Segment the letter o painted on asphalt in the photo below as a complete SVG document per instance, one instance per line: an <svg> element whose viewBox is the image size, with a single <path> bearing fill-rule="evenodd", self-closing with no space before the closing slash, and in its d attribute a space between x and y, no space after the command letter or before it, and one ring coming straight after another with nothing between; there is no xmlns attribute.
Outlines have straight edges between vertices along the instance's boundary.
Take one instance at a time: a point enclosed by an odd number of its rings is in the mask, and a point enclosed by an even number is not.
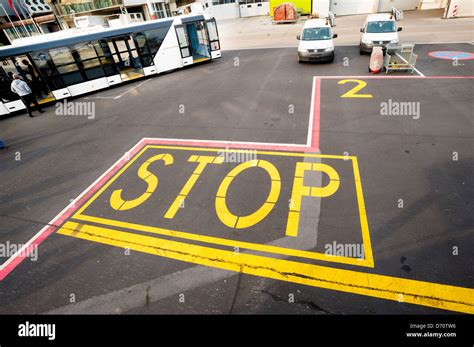
<svg viewBox="0 0 474 347"><path fill-rule="evenodd" d="M281 188L281 181L279 173L275 166L269 162L264 160L251 160L240 164L231 170L223 180L220 185L217 192L215 204L216 212L221 222L225 225L231 228L241 229L250 227L256 224L265 218L270 213L278 199ZM265 202L258 210L251 214L246 216L237 216L230 212L227 206L226 199L226 195L229 187L235 177L245 170L252 167L258 167L263 169L269 174L271 181L271 186L270 191Z"/></svg>

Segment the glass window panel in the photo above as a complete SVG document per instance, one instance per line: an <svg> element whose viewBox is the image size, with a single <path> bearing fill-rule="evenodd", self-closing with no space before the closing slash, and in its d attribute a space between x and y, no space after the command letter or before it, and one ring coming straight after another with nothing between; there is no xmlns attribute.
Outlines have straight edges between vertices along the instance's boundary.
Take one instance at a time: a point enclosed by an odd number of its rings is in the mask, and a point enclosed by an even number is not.
<svg viewBox="0 0 474 347"><path fill-rule="evenodd" d="M99 41L94 41L93 44L98 56L103 56L111 53L108 47L107 43L103 44ZM103 41L102 39L101 41Z"/></svg>
<svg viewBox="0 0 474 347"><path fill-rule="evenodd" d="M58 48L49 50L50 56L56 66L61 65L63 65L75 62L73 57L68 47L62 47Z"/></svg>
<svg viewBox="0 0 474 347"><path fill-rule="evenodd" d="M181 52L183 57L187 57L190 56L190 53L188 48L183 48L185 49L181 49Z"/></svg>
<svg viewBox="0 0 474 347"><path fill-rule="evenodd" d="M152 59L151 55L143 55L141 56L144 64L144 66L149 66L153 64L153 57Z"/></svg>
<svg viewBox="0 0 474 347"><path fill-rule="evenodd" d="M58 71L60 74L69 73L74 71L78 71L78 68L76 64L74 62L73 64L69 64L61 66L57 66Z"/></svg>
<svg viewBox="0 0 474 347"><path fill-rule="evenodd" d="M127 47L126 46L125 41L119 40L114 42L116 43L116 44L119 51L120 52L122 52L127 51Z"/></svg>
<svg viewBox="0 0 474 347"><path fill-rule="evenodd" d="M92 68L100 66L100 62L99 59L92 59L90 60L89 60L82 62L83 66L85 69Z"/></svg>
<svg viewBox="0 0 474 347"><path fill-rule="evenodd" d="M63 74L62 77L63 80L66 85L67 86L68 86L79 83L84 82L84 80L80 73L78 72L75 73Z"/></svg>
<svg viewBox="0 0 474 347"><path fill-rule="evenodd" d="M126 66L130 66L130 56L128 52L124 52L126 53L121 53L120 56L121 60L124 64Z"/></svg>
<svg viewBox="0 0 474 347"><path fill-rule="evenodd" d="M209 35L210 40L213 41L214 41L218 40L218 36L217 32L216 23L213 21L209 22L207 24Z"/></svg>
<svg viewBox="0 0 474 347"><path fill-rule="evenodd" d="M169 29L167 28L157 28L159 29L150 30L145 32L145 33L147 39L148 45L153 56L154 55L158 52L158 51Z"/></svg>
<svg viewBox="0 0 474 347"><path fill-rule="evenodd" d="M37 52L33 52L32 51L31 56L36 66L40 71L43 75L47 76L52 75L57 73L56 69L48 53L44 51L39 51Z"/></svg>
<svg viewBox="0 0 474 347"><path fill-rule="evenodd" d="M115 62L111 55L110 56L106 56L100 57L100 59L101 63L105 65L108 64L114 64Z"/></svg>
<svg viewBox="0 0 474 347"><path fill-rule="evenodd" d="M117 72L116 69L114 65L106 65L102 67L105 72L106 76L112 76L118 74L118 70Z"/></svg>
<svg viewBox="0 0 474 347"><path fill-rule="evenodd" d="M137 33L135 36L135 40L139 49L141 54L150 54L149 49L148 47L146 35L142 33Z"/></svg>
<svg viewBox="0 0 474 347"><path fill-rule="evenodd" d="M94 47L91 43L80 43L82 44L75 45L73 48L75 49L79 56L82 61L89 59L96 58L97 56Z"/></svg>
<svg viewBox="0 0 474 347"><path fill-rule="evenodd" d="M215 42L211 42L211 50L216 51L214 50L218 50L220 49L219 44L219 42L217 41L213 41Z"/></svg>
<svg viewBox="0 0 474 347"><path fill-rule="evenodd" d="M98 68L89 69L85 71L86 76L88 80L91 80L103 77L105 76L104 72L102 68L103 67L96 67Z"/></svg>
<svg viewBox="0 0 474 347"><path fill-rule="evenodd" d="M12 75L17 73L16 69L13 63L10 59L2 59L0 67L0 99L5 102L17 100L19 99L19 95L11 91L11 87Z"/></svg>
<svg viewBox="0 0 474 347"><path fill-rule="evenodd" d="M184 27L178 27L180 28L176 28L176 30L180 47L184 47L189 46L188 40Z"/></svg>
<svg viewBox="0 0 474 347"><path fill-rule="evenodd" d="M113 58L115 62L116 63L120 63L121 61L118 55L117 54L113 54Z"/></svg>

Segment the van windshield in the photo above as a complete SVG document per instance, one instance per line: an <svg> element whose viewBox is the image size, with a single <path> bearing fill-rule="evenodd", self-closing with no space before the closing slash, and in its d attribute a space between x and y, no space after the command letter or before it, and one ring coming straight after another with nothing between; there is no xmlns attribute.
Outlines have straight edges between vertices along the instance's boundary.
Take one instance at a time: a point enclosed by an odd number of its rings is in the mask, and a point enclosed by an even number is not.
<svg viewBox="0 0 474 347"><path fill-rule="evenodd" d="M395 32L396 28L395 21L371 21L373 22L368 22L366 30L367 33L384 33Z"/></svg>
<svg viewBox="0 0 474 347"><path fill-rule="evenodd" d="M330 28L326 27L323 27L319 28L307 28L303 30L302 40L304 41L321 40L328 40L332 38L331 31L330 33Z"/></svg>

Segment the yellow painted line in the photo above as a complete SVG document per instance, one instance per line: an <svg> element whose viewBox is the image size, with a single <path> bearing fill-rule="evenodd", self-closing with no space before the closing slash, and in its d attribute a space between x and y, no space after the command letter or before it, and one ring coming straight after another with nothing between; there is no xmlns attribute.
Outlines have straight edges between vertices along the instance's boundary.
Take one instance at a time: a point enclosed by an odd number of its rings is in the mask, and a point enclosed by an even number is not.
<svg viewBox="0 0 474 347"><path fill-rule="evenodd" d="M159 234L163 235L233 247L237 247L247 249L311 259L361 266L373 267L374 262L372 256L371 248L367 249L364 244L365 259L329 255L321 253L296 250L280 247L243 242L177 231L131 223L112 220L104 218L91 216L83 214L86 209L144 153L148 148L159 149L166 149L190 151L215 152L240 152L247 153L248 149L239 150L235 149L188 147L174 146L146 145L120 170L108 181L74 214L73 218L75 219L113 226ZM329 155L287 152L256 151L257 154L265 155L314 158L341 159L346 161L350 159L355 160L356 156ZM296 224L296 216L290 213L288 218ZM367 225L365 238L368 238L370 246L370 237ZM363 200L362 191L356 196ZM197 160L197 154L192 160ZM358 180L360 186L360 179L356 180L356 187ZM363 232L363 241L365 241L364 236Z"/></svg>
<svg viewBox="0 0 474 347"><path fill-rule="evenodd" d="M359 217L361 226L362 234L362 238L364 250L364 256L368 263L370 267L374 267L374 262L372 249L369 230L365 206L362 189L361 180L357 158L353 157L352 159L355 184L357 198L358 204Z"/></svg>
<svg viewBox="0 0 474 347"><path fill-rule="evenodd" d="M281 156L305 157L312 158L340 159L348 160L354 158L354 156L334 155L305 153L272 151L253 151L251 152L264 155ZM250 149L238 149L216 148L193 147L177 146L155 145L148 145L144 148L166 149L183 150L191 151L220 152L225 152L248 153ZM302 148L302 152L304 152L305 148Z"/></svg>
<svg viewBox="0 0 474 347"><path fill-rule="evenodd" d="M123 248L127 248L146 253L192 263L263 277L311 286L407 303L426 306L440 309L474 314L474 289L373 274L302 263L216 249L113 230L90 225L68 222L57 232L61 234Z"/></svg>
<svg viewBox="0 0 474 347"><path fill-rule="evenodd" d="M204 58L193 59L193 63L196 63L204 61L211 60L211 58L204 57Z"/></svg>
<svg viewBox="0 0 474 347"><path fill-rule="evenodd" d="M317 260L341 263L351 265L372 267L367 259L362 259L330 255L323 253L312 252L275 246L247 242L202 235L184 232L137 224L106 219L104 218L85 215L75 216L72 217L78 220L107 225L113 227L118 227L138 231L147 232L153 234L175 237L183 239L213 244L231 247L239 247L239 249L245 249L264 252L284 255Z"/></svg>

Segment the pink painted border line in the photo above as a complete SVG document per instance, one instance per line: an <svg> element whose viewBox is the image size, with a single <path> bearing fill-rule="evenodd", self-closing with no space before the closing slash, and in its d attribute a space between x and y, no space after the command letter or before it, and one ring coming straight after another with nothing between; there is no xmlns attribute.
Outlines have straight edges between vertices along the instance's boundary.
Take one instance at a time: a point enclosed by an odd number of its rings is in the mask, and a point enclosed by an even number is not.
<svg viewBox="0 0 474 347"><path fill-rule="evenodd" d="M308 131L311 135L310 139L310 143L297 145L272 144L230 141L216 141L196 140L174 139L165 139L143 138L125 154L92 184L87 188L62 211L45 226L16 253L0 266L0 282L18 266L23 260L27 258L33 247L37 247L60 226L66 220L71 217L78 207L85 203L97 190L119 170L137 153L146 145L176 145L206 147L215 147L220 148L231 147L237 149L252 149L282 151L307 152L319 152L320 130L321 84L321 80L328 79L358 78L363 79L458 79L474 78L473 76L401 76L367 75L369 76L314 76L313 81L312 104Z"/></svg>
<svg viewBox="0 0 474 347"><path fill-rule="evenodd" d="M307 144L295 144L291 145L277 144L272 144L231 141L215 141L176 139L153 138L142 138L131 150L127 152L90 186L86 189L32 238L15 254L0 266L0 281L13 271L23 260L27 258L33 248L38 247L43 241L55 231L82 205L96 192L138 152L146 145L174 145L224 148L229 147L237 149L251 149L279 151L309 152L315 152L319 151L319 123L320 87L313 89L311 104L314 102L314 116L310 114L309 123L313 122L313 124L308 124L308 132L312 132L312 141L310 146ZM320 86L320 79L315 78L314 80Z"/></svg>
<svg viewBox="0 0 474 347"><path fill-rule="evenodd" d="M76 209L84 203L108 180L134 155L140 150L139 143L130 150L131 151L125 153L118 161L103 174L90 186L75 199L62 211L45 226L19 250L5 262L0 266L0 281L2 280L20 264L23 260L27 258L34 247L37 247L63 223L67 219L72 216Z"/></svg>
<svg viewBox="0 0 474 347"><path fill-rule="evenodd" d="M343 76L337 76L333 75L329 76L318 76L318 78L325 79L347 79L351 78L368 79L470 79L474 78L474 76L414 76L410 75L396 76L391 76L382 74L380 75L365 75Z"/></svg>

